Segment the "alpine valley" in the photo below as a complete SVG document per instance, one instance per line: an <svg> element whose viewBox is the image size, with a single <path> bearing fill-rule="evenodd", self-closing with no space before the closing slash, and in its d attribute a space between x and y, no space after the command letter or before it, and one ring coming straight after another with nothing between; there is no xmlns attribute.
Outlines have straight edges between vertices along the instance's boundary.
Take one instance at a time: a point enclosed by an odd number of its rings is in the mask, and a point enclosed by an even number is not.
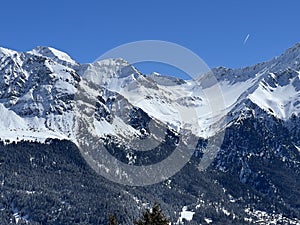
<svg viewBox="0 0 300 225"><path fill-rule="evenodd" d="M240 69L216 68L192 81L154 73L146 76L124 59L108 59L88 64L80 64L65 53L50 47L40 47L22 53L0 47L0 224L62 224L108 224L109 214L113 213L121 224L128 225L138 218L144 210L158 202L165 214L173 224L300 224L300 44L296 44L281 55L266 62ZM191 159L176 174L161 182L144 186L124 185L109 180L101 175L101 169L115 172L119 169L113 164L108 168L98 163L90 163L85 155L92 155L96 160L104 157L102 153L89 146L85 149L78 146L89 142L88 137L97 137L96 147L100 147L124 164L137 166L154 164L168 157L177 147L179 140L187 144L192 138L197 140ZM212 87L202 85L203 92L197 92L199 87L212 76L216 77L222 93L223 105L212 113L210 103L203 93ZM212 162L203 168L199 168L207 154L208 141L221 134L225 135L221 143L215 150ZM156 146L150 151L136 151L144 147L146 139ZM195 113L185 117L177 112L181 106Z"/></svg>

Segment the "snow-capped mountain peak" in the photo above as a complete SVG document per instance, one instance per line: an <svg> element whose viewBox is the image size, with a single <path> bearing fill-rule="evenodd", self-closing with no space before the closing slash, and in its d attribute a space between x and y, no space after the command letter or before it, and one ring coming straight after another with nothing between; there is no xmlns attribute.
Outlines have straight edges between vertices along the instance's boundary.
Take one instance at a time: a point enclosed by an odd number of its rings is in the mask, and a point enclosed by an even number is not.
<svg viewBox="0 0 300 225"><path fill-rule="evenodd" d="M76 64L78 63L74 60L66 53L51 47L41 46L39 46L35 48L28 52L29 53L39 56L41 56L52 59L55 61L62 62L64 62L72 64Z"/></svg>
<svg viewBox="0 0 300 225"><path fill-rule="evenodd" d="M16 51L1 47L0 48L0 57L2 58L6 56L11 56L17 53Z"/></svg>
<svg viewBox="0 0 300 225"><path fill-rule="evenodd" d="M135 67L131 65L125 60L121 58L118 58L114 59L110 59L98 60L90 64L86 64L82 69L82 73L83 72L85 76L91 76L92 73L95 76L97 76L108 79L119 78L124 78L130 76L134 76L136 77L142 74L135 68Z"/></svg>
<svg viewBox="0 0 300 225"><path fill-rule="evenodd" d="M121 58L115 59L109 59L99 60L92 63L83 65L78 71L78 72L83 78L88 80L98 85L105 87L109 90L119 92L136 80L144 77L135 67L131 65L125 60Z"/></svg>
<svg viewBox="0 0 300 225"><path fill-rule="evenodd" d="M299 66L294 63L300 56L300 48L298 44L280 56L269 61L241 69L230 69L222 67L211 70L217 78L222 91L225 103L223 109L212 114L210 110L210 102L203 92L195 92L201 85L201 78L195 82L154 73L148 76L144 75L123 59L108 59L96 61L94 63L81 65L76 62L66 54L50 47L38 47L29 52L21 53L3 48L0 49L0 100L3 105L2 110L11 110L15 113L13 117L20 116L17 120L35 117L44 121L45 127L41 129L71 134L73 117L74 95L82 85L81 79L83 78L98 85L100 92L91 91L91 95L100 95L93 98L102 99L100 104L109 104L105 101L111 101L112 96L119 95L122 101L126 101L129 106L139 108L152 118L165 124L169 127L177 131L183 128L191 130L195 134L202 137L213 135L217 130L211 130L212 124L217 123L220 118L224 118L228 113L242 108L246 98L268 113L280 119L287 120L293 115L300 115L299 99L300 95ZM183 107L196 112L195 116L182 120L178 112L178 108ZM111 117L113 113L111 106L103 105L104 114ZM111 126L110 131L116 129L117 124L109 123L113 120L107 119L105 126ZM24 124L29 123L22 122L20 126L24 130ZM121 121L122 117L115 120ZM66 128L65 124L69 124ZM123 124L123 128L127 127Z"/></svg>

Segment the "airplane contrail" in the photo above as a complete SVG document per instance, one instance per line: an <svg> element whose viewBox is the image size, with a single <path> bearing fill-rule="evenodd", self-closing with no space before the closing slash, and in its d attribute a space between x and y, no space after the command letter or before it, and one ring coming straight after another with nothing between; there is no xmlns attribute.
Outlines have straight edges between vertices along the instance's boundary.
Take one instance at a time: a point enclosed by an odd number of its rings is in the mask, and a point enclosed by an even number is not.
<svg viewBox="0 0 300 225"><path fill-rule="evenodd" d="M246 38L244 40L243 44L245 45L248 40L250 36L250 34L247 34Z"/></svg>

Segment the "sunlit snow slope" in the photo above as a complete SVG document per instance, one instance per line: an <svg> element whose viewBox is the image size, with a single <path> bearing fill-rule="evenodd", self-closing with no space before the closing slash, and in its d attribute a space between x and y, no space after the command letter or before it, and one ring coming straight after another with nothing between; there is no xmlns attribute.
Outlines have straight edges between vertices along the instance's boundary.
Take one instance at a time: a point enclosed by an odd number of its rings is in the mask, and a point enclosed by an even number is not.
<svg viewBox="0 0 300 225"><path fill-rule="evenodd" d="M223 120L229 114L232 120L236 118L243 107L250 101L268 113L281 120L287 120L293 116L299 116L300 110L300 44L297 44L278 57L266 62L240 69L214 68L210 74L201 75L195 80L184 80L155 73L145 76L123 59L110 59L82 65L78 63L65 53L50 47L39 47L27 52L18 52L0 47L0 125L1 129L0 138L7 141L32 140L43 142L48 138L70 139L76 142L76 120L80 114L77 107L85 105L93 110L93 121L89 124L95 133L101 137L108 135L113 135L120 138L142 137L145 131L131 123L130 113L139 109L159 124L164 124L176 132L183 130L191 132L200 137L206 137L211 136L227 125ZM222 90L223 96L206 96L206 89L201 89L201 85L205 76L214 76L219 80L218 87ZM219 98L224 100L217 110L213 110L211 98ZM92 101L79 99L83 96Z"/></svg>

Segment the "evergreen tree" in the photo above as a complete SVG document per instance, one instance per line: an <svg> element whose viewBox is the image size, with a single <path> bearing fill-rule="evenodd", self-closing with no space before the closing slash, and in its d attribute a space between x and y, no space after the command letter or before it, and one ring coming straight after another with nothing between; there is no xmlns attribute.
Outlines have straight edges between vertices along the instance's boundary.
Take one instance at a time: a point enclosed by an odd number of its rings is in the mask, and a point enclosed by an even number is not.
<svg viewBox="0 0 300 225"><path fill-rule="evenodd" d="M109 224L107 225L118 225L118 221L114 215L115 214L110 214L109 217Z"/></svg>
<svg viewBox="0 0 300 225"><path fill-rule="evenodd" d="M152 209L153 210L148 209L143 213L142 217L139 221L135 221L134 224L137 225L168 225L169 223L169 219L164 216L166 215L163 214L159 204L155 203Z"/></svg>

